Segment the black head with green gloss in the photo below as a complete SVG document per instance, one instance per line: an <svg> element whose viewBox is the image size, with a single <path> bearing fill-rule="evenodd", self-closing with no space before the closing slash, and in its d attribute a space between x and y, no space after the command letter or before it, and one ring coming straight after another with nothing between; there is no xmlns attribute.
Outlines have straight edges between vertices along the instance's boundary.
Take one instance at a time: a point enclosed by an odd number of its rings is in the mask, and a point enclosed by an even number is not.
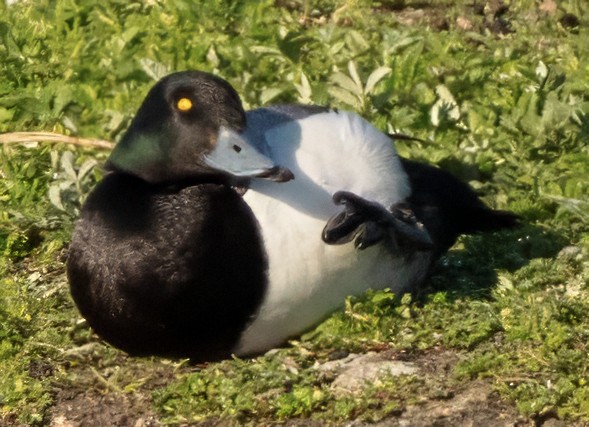
<svg viewBox="0 0 589 427"><path fill-rule="evenodd" d="M271 160L260 154L239 135L246 127L245 113L238 95L231 85L219 77L201 71L185 71L172 74L159 81L149 92L126 133L113 151L107 163L107 169L133 174L150 183L165 183L201 177L258 176L275 179L280 170L284 177L284 170L273 165Z"/></svg>

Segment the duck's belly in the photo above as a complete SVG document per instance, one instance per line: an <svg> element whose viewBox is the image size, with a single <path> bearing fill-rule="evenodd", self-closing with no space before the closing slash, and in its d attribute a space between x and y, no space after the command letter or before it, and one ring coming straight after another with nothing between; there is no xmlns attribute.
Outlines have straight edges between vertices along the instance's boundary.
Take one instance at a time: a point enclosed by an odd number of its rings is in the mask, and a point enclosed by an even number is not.
<svg viewBox="0 0 589 427"><path fill-rule="evenodd" d="M250 194L248 202L263 227L262 232L268 259L268 290L258 314L243 334L235 354L242 355L261 352L281 344L287 339L303 332L319 322L336 309L342 306L347 296L361 294L370 288L375 289L390 288L394 293L406 290L408 286L422 271L426 271L427 259L420 255L413 258L411 263L407 263L404 257L394 256L382 245L377 245L362 251L357 251L351 243L337 246L326 245L320 238L326 220L302 215L297 211L284 204L280 205L273 200L265 200L266 196Z"/></svg>
<svg viewBox="0 0 589 427"><path fill-rule="evenodd" d="M427 260L425 256L414 256L410 264L405 257L393 254L383 245L376 245L363 251L357 251L351 243L336 246L324 244L320 236L328 218L342 209L332 203L331 196L335 191L346 190L388 206L406 197L410 191L390 140L357 116L344 113L327 113L313 116L286 126L286 131L266 134L276 164L290 168L296 177L293 181L281 184L264 181L254 182L244 197L259 223L268 259L268 287L266 295L257 315L242 336L235 353L242 355L260 352L280 344L290 337L305 331L342 305L347 295L359 295L369 288L376 289L391 288L395 293L405 289L424 268ZM320 120L323 115L330 115L338 132L329 131L321 135L325 128ZM310 132L319 139L319 143L306 143L305 135Z"/></svg>

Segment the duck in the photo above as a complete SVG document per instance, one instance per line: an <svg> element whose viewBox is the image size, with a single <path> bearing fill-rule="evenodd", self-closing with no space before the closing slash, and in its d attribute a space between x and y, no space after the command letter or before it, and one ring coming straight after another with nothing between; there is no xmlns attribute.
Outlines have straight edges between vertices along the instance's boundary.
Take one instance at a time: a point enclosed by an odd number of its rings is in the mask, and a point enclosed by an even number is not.
<svg viewBox="0 0 589 427"><path fill-rule="evenodd" d="M225 80L213 74L196 70L172 73L153 85L123 136L106 160L104 177L88 195L74 228L66 265L72 297L81 314L100 338L131 355L185 358L200 362L257 355L279 346L315 326L343 305L347 296L360 295L369 289L389 289L396 294L413 291L423 285L437 260L463 235L516 227L520 218L512 212L490 209L469 186L442 169L399 157L392 139L357 114L313 105L282 104L245 111L236 90Z"/></svg>

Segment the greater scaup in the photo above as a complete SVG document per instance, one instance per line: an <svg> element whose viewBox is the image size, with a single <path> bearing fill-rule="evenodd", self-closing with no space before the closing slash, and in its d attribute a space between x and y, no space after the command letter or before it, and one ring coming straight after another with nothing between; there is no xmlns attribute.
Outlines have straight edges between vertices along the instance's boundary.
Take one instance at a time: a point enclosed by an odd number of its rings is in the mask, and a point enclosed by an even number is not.
<svg viewBox="0 0 589 427"><path fill-rule="evenodd" d="M75 228L67 266L72 295L83 316L102 338L131 354L187 357L201 361L263 352L308 329L343 304L345 297L373 289L389 288L396 293L413 290L424 281L433 263L463 234L512 227L518 222L515 214L488 209L468 186L440 169L399 158L391 139L356 114L314 106L286 105L244 111L237 93L226 81L207 73L189 70L165 77L151 89L122 140L115 147L105 167L110 171L89 195Z"/></svg>

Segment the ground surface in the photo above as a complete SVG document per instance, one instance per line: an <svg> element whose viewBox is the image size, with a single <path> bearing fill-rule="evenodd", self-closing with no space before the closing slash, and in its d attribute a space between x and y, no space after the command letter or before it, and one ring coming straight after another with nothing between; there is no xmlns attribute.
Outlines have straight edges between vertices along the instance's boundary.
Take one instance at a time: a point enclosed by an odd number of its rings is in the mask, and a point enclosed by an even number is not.
<svg viewBox="0 0 589 427"><path fill-rule="evenodd" d="M439 385L438 389L420 397L419 401L399 408L375 424L359 421L345 424L357 427L368 425L389 426L522 426L535 425L532 421L519 415L513 406L501 400L489 381L475 381L465 385L448 386L448 376L460 356L457 352L441 351L430 351L414 358L402 357L403 361L399 362L416 370L415 374L421 378L427 378ZM88 387L67 387L56 392L56 404L51 408L49 425L55 427L73 427L94 425L131 426L159 426L158 415L151 410L149 391L173 378L172 371L160 371L142 386L141 391L123 397L105 390L88 392ZM361 360L350 369L333 374L333 384L340 393L362 393L361 385L364 381L375 382L380 375L373 376L366 372L366 366L377 367L383 372L382 365L398 359L399 355L386 351L372 354L368 357L355 355ZM304 419L293 419L284 424L292 426L319 426L333 423L327 420L315 421ZM192 425L213 426L233 425L236 421L209 419ZM256 425L271 424L275 422L258 420ZM324 366L341 360L327 362L318 369L322 371Z"/></svg>
<svg viewBox="0 0 589 427"><path fill-rule="evenodd" d="M416 135L422 142L397 142L400 154L446 168L478 189L491 206L516 211L524 220L520 230L462 239L440 263L424 287L412 296L394 296L386 291L348 300L343 310L286 347L251 360L234 360L195 366L186 361L130 358L100 342L79 316L69 296L64 267L70 233L82 200L100 177L107 150L38 143L4 146L0 158L0 280L0 426L87 426L232 425L347 426L583 426L589 421L589 90L589 11L584 1L463 1L454 2L291 0L251 2L130 2L81 0L77 2L18 2L0 12L0 132L37 129L117 141L153 80L172 70L196 68L217 72L236 86L247 108L277 102L315 103L358 111L382 129Z"/></svg>

